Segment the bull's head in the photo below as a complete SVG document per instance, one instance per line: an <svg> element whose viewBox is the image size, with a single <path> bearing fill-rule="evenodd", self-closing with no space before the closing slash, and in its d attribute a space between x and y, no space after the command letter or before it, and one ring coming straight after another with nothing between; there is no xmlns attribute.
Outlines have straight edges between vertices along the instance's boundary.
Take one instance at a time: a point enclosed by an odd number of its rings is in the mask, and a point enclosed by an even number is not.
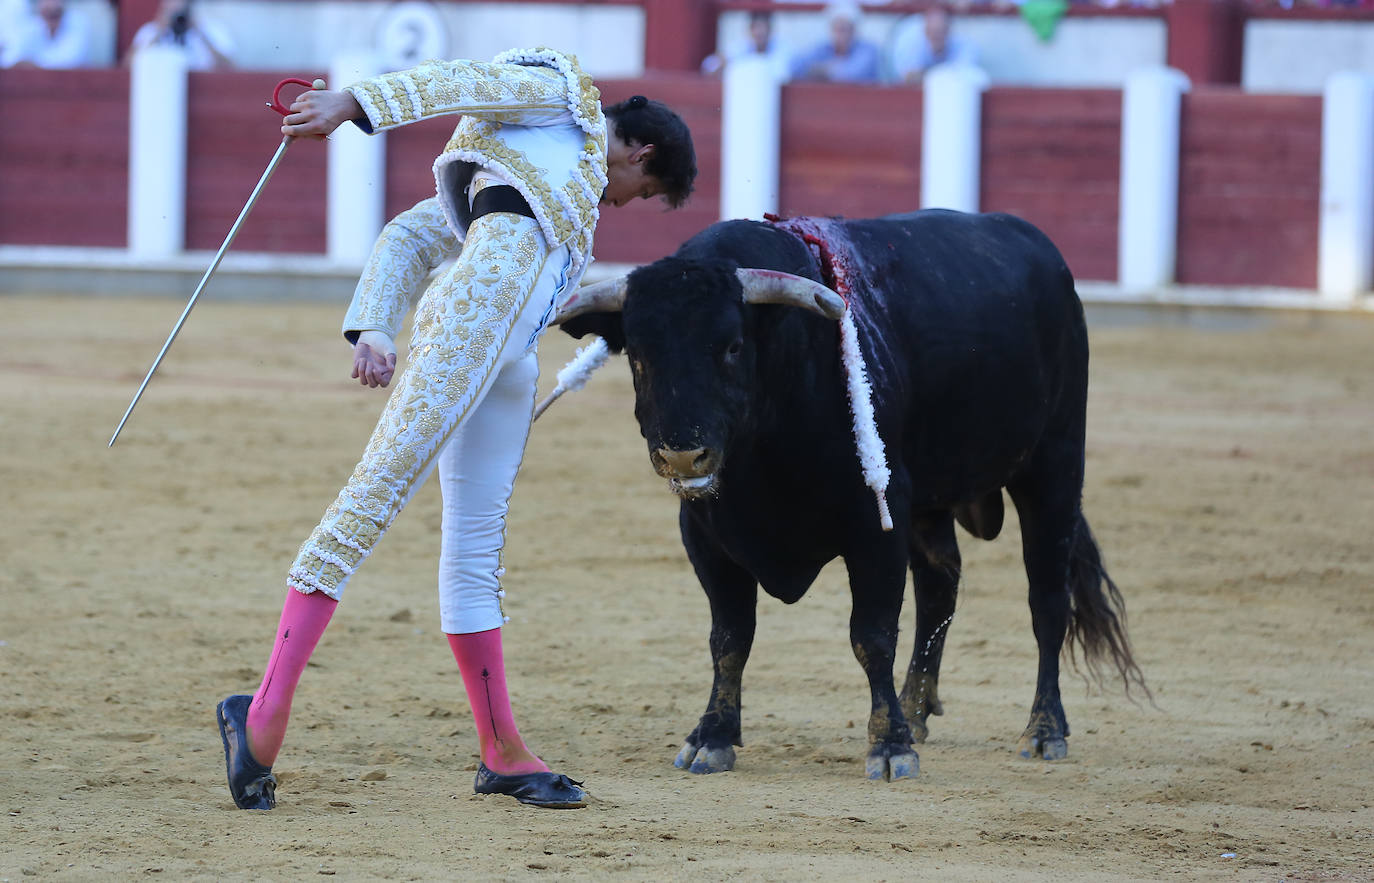
<svg viewBox="0 0 1374 883"><path fill-rule="evenodd" d="M815 281L786 273L669 257L636 270L628 276L586 286L573 295L555 320L576 337L592 331L607 339L613 350L623 348L630 363L636 396L635 414L656 472L668 480L674 492L689 499L711 495L732 439L749 418L750 391L754 388L756 346L749 333L749 304L782 304L800 307L836 320L843 314L844 302L834 291Z"/></svg>

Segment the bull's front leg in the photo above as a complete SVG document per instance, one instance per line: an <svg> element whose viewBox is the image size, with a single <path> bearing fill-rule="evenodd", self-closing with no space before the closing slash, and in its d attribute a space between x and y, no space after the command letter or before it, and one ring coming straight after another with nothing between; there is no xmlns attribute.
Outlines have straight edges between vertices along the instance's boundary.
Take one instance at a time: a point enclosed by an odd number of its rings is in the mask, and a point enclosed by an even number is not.
<svg viewBox="0 0 1374 883"><path fill-rule="evenodd" d="M684 524L684 540L690 558L709 601L712 619L709 643L713 664L713 683L706 710L674 760L675 767L700 774L733 770L735 762L734 746L742 746L741 707L742 676L752 647L756 625L757 581L746 571L728 559L717 548L689 539L688 529Z"/></svg>
<svg viewBox="0 0 1374 883"><path fill-rule="evenodd" d="M872 703L868 729L869 750L865 767L867 778L887 780L915 777L919 771L919 759L912 743L912 732L898 699L893 678L899 619L905 587L905 555L879 553L852 560L847 558L853 602L850 630L852 648L868 679Z"/></svg>

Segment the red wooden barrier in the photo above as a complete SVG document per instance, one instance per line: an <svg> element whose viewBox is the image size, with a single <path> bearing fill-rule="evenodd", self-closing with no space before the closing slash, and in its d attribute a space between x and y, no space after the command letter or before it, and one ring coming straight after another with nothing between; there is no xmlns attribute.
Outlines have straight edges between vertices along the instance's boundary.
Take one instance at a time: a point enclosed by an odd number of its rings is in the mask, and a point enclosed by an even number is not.
<svg viewBox="0 0 1374 883"><path fill-rule="evenodd" d="M920 149L922 126L922 91L916 88L797 83L785 86L782 92L780 210L786 216L810 215L860 217L915 210L920 204Z"/></svg>
<svg viewBox="0 0 1374 883"><path fill-rule="evenodd" d="M983 211L1003 211L1025 218L1040 227L1060 247L1076 279L1109 280L1116 279L1120 165L1121 95L1119 90L996 88L983 94L981 193L980 204Z"/></svg>
<svg viewBox="0 0 1374 883"><path fill-rule="evenodd" d="M215 250L219 247L280 143L280 116L265 106L277 81L300 73L245 72L199 72L188 74L188 115L186 248ZM298 141L291 146L235 241L234 251L322 253L326 242L326 145L319 141ZM283 91L284 104L292 97Z"/></svg>
<svg viewBox="0 0 1374 883"><path fill-rule="evenodd" d="M0 196L0 242L12 244L57 244L81 246L123 247L127 241L128 109L128 76L124 71L8 69L0 71Z"/></svg>
<svg viewBox="0 0 1374 883"><path fill-rule="evenodd" d="M1187 284L1315 287L1318 242L1321 97L1260 95L1204 87L1184 96L1180 172L1178 281ZM127 243L128 75L123 71L2 70L0 79L0 243L122 247ZM1028 217L1057 241L1079 279L1115 278L1121 102L1117 90L997 89L984 94L982 206ZM782 94L781 210L787 214L866 216L914 208L919 198L920 90L793 83ZM263 105L279 76L264 71L191 74L187 181L187 246L196 249L217 249L279 142L277 117ZM661 256L716 219L719 209L720 82L691 75L667 75L601 83L607 104L636 93L658 97L680 111L694 132L700 170L695 194L685 210L670 213L649 202L604 212L594 252L601 261L641 263ZM323 253L325 245L325 146L315 141L294 144L234 245L237 251ZM388 134L386 211L392 215L433 192L432 162L446 141L454 120L441 118Z"/></svg>
<svg viewBox="0 0 1374 883"><path fill-rule="evenodd" d="M1316 286L1319 213L1322 102L1320 96L1249 95L1232 89L1201 88L1183 96L1181 142L1177 280L1183 284L1252 285L1312 288Z"/></svg>

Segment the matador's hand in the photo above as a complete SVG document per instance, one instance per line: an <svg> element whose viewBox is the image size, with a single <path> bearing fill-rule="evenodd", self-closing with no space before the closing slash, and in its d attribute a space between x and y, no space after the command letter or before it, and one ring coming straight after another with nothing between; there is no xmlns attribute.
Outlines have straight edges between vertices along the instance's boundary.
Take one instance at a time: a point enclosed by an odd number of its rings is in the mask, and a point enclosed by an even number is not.
<svg viewBox="0 0 1374 883"><path fill-rule="evenodd" d="M290 106L291 113L284 117L281 133L288 136L323 138L331 133L342 124L351 120L366 118L361 106L348 92L311 89L301 93Z"/></svg>
<svg viewBox="0 0 1374 883"><path fill-rule="evenodd" d="M352 377L359 380L360 385L374 387L386 387L394 375L397 359L395 348L388 336L378 331L365 331L360 336L354 347L354 356Z"/></svg>

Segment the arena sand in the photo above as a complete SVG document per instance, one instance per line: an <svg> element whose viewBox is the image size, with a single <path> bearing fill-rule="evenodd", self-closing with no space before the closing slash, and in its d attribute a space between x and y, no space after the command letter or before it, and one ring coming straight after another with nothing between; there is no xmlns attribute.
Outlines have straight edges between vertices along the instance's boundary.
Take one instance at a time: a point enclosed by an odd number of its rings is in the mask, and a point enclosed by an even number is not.
<svg viewBox="0 0 1374 883"><path fill-rule="evenodd" d="M885 785L862 779L867 688L847 643L848 592L838 563L792 608L765 597L745 688L744 744L734 773L696 778L669 765L705 703L710 677L707 606L677 541L676 503L652 472L632 417L628 372L618 360L536 424L510 522L506 644L517 709L526 737L554 767L586 781L594 800L582 811L541 811L471 794L476 746L457 672L439 631L433 586L439 513L437 487L425 488L356 579L304 678L279 771L278 810L237 812L228 798L213 706L226 694L253 689L270 647L289 559L353 465L383 398L347 381L348 350L336 333L341 307L203 302L113 450L104 444L181 306L169 300L4 297L9 379L0 393L0 484L6 504L0 601L0 879L583 879L1374 880L1374 323L1354 317L1283 315L1238 329L1095 325L1085 508L1129 605L1131 636L1158 707L1064 676L1071 755L1052 765L1012 756L1032 695L1035 659L1015 522L991 545L962 535L966 576L940 687L947 714L933 720L918 779ZM576 345L556 332L545 339L543 389Z"/></svg>

